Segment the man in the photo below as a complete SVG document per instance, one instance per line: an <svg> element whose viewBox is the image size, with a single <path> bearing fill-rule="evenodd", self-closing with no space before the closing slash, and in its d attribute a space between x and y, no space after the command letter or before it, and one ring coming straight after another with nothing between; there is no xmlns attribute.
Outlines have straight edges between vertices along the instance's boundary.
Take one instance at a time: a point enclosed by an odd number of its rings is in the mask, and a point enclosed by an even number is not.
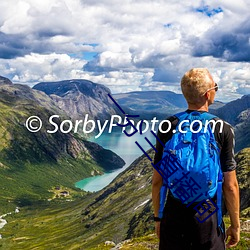
<svg viewBox="0 0 250 250"><path fill-rule="evenodd" d="M152 184L152 197L153 201L156 233L160 241L159 249L163 250L186 250L191 249L208 250L221 250L225 249L225 239L227 241L226 247L229 248L237 245L239 241L240 237L239 206L239 189L236 177L236 164L234 158L234 135L232 127L227 123L223 121L223 129L221 133L219 132L220 126L216 125L214 133L215 138L220 150L220 160L224 178L223 187L223 194L226 206L230 217L231 225L227 230L226 233L217 226L217 212L202 223L198 222L195 216L196 210L193 209L195 204L193 206L187 207L172 195L170 190L168 193L167 200L164 210L163 218L159 220L158 215L160 199L160 191L163 181L162 176L154 169ZM185 73L181 81L181 88L188 105L188 112L196 111L201 112L208 112L208 107L214 102L215 94L218 89L217 85L213 80L211 75L207 69L201 68L195 68ZM164 144L171 139L174 130L178 123L178 118L173 116L168 118L172 125L171 130L165 134L158 131L158 136ZM154 159L155 164L161 160L163 153L163 146L157 141L156 146L157 152ZM162 131L166 130L163 127Z"/></svg>

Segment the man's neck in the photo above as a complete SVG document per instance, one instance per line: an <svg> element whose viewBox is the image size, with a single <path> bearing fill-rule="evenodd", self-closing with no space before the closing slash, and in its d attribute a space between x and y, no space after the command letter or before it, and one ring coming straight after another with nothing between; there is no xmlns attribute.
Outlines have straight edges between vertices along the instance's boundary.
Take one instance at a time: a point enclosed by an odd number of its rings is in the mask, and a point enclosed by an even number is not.
<svg viewBox="0 0 250 250"><path fill-rule="evenodd" d="M188 103L188 109L191 110L204 111L208 112L208 106L207 102L203 105L192 104Z"/></svg>

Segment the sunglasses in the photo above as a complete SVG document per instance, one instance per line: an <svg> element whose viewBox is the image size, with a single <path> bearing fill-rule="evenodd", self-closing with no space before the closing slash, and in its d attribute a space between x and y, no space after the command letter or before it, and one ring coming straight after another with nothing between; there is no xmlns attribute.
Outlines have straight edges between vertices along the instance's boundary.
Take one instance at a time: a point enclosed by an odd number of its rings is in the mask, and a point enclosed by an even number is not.
<svg viewBox="0 0 250 250"><path fill-rule="evenodd" d="M215 83L215 86L206 90L206 92L202 95L204 95L209 91L215 89L216 93L218 91L218 87L219 88L217 83Z"/></svg>

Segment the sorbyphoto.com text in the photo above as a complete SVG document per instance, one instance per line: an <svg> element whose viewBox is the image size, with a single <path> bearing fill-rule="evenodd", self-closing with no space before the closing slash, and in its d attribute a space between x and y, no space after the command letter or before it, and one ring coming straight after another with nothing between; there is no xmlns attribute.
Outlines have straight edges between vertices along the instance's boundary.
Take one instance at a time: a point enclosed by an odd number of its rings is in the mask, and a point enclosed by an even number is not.
<svg viewBox="0 0 250 250"><path fill-rule="evenodd" d="M29 131L34 133L40 131L43 126L44 122L49 123L53 128L47 129L47 133L53 134L59 131L62 133L79 133L88 134L95 133L94 137L98 138L105 132L112 133L113 129L119 125L116 124L127 125L120 129L123 134L125 130L129 133L132 133L136 128L142 134L150 130L155 132L159 129L160 133L168 133L171 129L172 125L169 120L159 120L155 117L150 120L141 120L135 121L127 118L126 116L122 117L118 115L112 115L110 120L106 120L102 122L98 120L89 119L89 115L85 114L84 119L78 119L73 121L68 119L62 121L58 125L58 119L62 118L58 115L53 115L49 117L47 121L43 121L37 116L31 116L26 120L25 125ZM186 133L185 127L188 125L192 133L199 133L201 130L203 125L200 120L194 120L189 125L187 120L183 120L183 121L179 123L177 128L172 131L175 133L178 131L181 133ZM219 132L222 133L223 127L223 122L220 120L209 120L205 122L205 132L210 125L213 133L218 122L220 124L220 128ZM164 126L165 129L163 129L163 124Z"/></svg>

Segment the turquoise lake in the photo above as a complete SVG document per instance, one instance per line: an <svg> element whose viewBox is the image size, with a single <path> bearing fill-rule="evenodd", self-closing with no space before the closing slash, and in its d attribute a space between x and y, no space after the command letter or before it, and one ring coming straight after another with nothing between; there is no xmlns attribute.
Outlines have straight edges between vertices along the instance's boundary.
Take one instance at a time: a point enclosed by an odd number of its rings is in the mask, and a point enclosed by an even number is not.
<svg viewBox="0 0 250 250"><path fill-rule="evenodd" d="M145 151L151 148L151 147L145 139L146 136L152 144L155 144L155 137L150 133L150 129L147 132L142 134L138 133L128 138L124 133L118 132L106 133L102 135L98 138L90 138L90 141L97 143L103 147L111 150L120 156L126 163L124 167L120 169L114 171L110 173L106 173L100 176L96 176L87 178L79 181L75 185L76 187L84 190L92 192L100 190L109 184L118 174L122 172L136 159L144 153L141 150L135 143L136 140Z"/></svg>

